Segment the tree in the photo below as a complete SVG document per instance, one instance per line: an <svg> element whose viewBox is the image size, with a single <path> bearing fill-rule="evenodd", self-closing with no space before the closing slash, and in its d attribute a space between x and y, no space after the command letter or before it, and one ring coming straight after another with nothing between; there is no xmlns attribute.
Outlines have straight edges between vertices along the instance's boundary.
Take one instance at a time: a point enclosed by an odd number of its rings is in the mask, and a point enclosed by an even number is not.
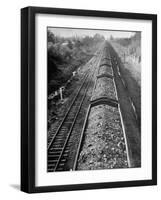
<svg viewBox="0 0 161 200"><path fill-rule="evenodd" d="M54 45L55 41L55 36L52 32L48 30L47 32L47 36L48 42L52 42Z"/></svg>
<svg viewBox="0 0 161 200"><path fill-rule="evenodd" d="M68 39L68 47L71 49L73 49L73 44L70 39L69 41Z"/></svg>

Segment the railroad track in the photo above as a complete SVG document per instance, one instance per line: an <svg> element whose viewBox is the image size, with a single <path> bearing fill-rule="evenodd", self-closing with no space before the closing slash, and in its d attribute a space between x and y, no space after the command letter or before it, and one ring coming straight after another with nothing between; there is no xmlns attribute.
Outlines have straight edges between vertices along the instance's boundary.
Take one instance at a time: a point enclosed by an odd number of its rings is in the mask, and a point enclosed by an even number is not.
<svg viewBox="0 0 161 200"><path fill-rule="evenodd" d="M52 131L52 135L51 133L48 140L48 152L47 156L48 156L47 170L48 172L73 170L73 164L75 161L74 159L75 155L75 151L74 151L79 142L80 138L81 129L83 128L83 125L87 119L84 117L86 112L86 108L89 102L89 95L87 95L89 88L93 88L93 83L91 80L93 74L94 74L101 57L99 53L99 55L97 59L96 57L95 66L93 70L93 73L88 72L85 76L80 87L79 87L78 91L72 101L65 115L60 124L55 127Z"/></svg>
<svg viewBox="0 0 161 200"><path fill-rule="evenodd" d="M78 90L73 99L72 102L69 107L64 117L61 122L62 123L57 124L57 126L52 129L52 131L49 137L48 138L48 150L52 144L52 143L54 140L57 134L57 133L62 126L64 122L69 114L69 113L71 110L73 105L76 101L77 97L78 97L81 90L84 85L87 78L87 73L82 80L81 79L82 83L78 89Z"/></svg>

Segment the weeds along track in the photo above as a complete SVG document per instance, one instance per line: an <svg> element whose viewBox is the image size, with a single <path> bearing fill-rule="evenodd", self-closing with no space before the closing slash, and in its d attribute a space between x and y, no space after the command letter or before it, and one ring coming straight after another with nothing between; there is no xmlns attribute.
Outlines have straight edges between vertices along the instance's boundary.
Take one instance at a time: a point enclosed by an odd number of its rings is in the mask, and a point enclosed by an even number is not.
<svg viewBox="0 0 161 200"><path fill-rule="evenodd" d="M88 108L90 97L90 92L93 88L94 82L92 79L95 73L96 73L97 65L99 64L101 56L101 51L100 50L97 54L97 58L96 56L93 61L92 71L88 70L86 74L85 74L81 84L69 107L62 120L52 131L48 139L47 162L47 170L48 172L73 170L73 165L75 161L76 150L77 150L80 138L81 131L85 122L86 118L85 117L87 108Z"/></svg>

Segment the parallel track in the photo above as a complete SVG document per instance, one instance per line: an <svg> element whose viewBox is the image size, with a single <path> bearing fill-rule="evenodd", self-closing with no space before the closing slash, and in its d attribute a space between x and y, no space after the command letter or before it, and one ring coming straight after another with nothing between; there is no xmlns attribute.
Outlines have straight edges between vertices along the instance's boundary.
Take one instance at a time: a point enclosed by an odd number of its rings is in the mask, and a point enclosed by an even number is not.
<svg viewBox="0 0 161 200"><path fill-rule="evenodd" d="M88 72L85 76L80 87L79 88L63 119L60 124L56 127L55 128L49 139L48 146L48 161L47 165L48 167L47 171L49 172L60 171L65 171L73 169L72 165L70 166L66 164L68 162L68 158L72 150L71 149L72 143L71 138L74 137L72 133L76 133L75 129L76 130L81 126L80 122L78 122L80 116L82 115L84 106L83 105L85 102L87 105L88 97L87 99L87 94L89 87L91 87L93 83L90 81L92 77L92 75L95 71L95 69L93 69L93 73ZM95 67L100 62L100 58L99 55L97 59L95 62ZM79 144L79 135L77 132L78 142ZM83 120L82 125L83 127L84 122Z"/></svg>

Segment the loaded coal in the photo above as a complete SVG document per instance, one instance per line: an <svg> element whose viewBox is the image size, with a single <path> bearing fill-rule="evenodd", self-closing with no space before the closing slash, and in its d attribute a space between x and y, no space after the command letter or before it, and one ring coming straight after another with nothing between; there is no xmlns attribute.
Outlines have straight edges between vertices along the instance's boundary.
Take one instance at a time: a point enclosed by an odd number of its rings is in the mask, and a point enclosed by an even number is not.
<svg viewBox="0 0 161 200"><path fill-rule="evenodd" d="M92 107L89 114L85 132L84 133L84 141L80 152L78 161L77 170L87 170L106 169L121 168L125 168L129 167L128 164L128 159L126 146L124 134L123 129L123 125L121 121L121 115L119 107L119 103L115 108L107 103L103 103L100 101L100 103ZM110 58L109 52L106 46L103 53L103 60L99 67L97 79L96 83L91 100L97 100L98 102L103 97L117 101L116 89L115 88L114 79L109 77L103 75L108 74L113 75L112 67L109 67L109 65L102 65L102 63L107 62L108 59L104 59L106 55L106 57Z"/></svg>

